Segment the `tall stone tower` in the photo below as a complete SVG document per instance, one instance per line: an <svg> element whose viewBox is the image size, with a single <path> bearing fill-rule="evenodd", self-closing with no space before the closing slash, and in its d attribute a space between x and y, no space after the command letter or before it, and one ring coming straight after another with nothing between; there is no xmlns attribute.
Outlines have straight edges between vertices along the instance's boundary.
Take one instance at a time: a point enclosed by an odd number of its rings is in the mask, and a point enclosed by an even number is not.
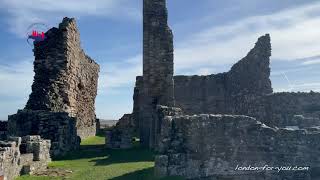
<svg viewBox="0 0 320 180"><path fill-rule="evenodd" d="M172 32L168 25L167 19L168 15L166 5L166 0L143 0L143 92L142 90L143 98L141 101L142 105L140 110L141 114L139 123L140 125L140 132L142 144L150 147L154 146L155 137L153 137L157 128L156 117L153 116L157 105L174 106L174 100L173 75L174 71L173 60L173 37Z"/></svg>
<svg viewBox="0 0 320 180"><path fill-rule="evenodd" d="M41 110L53 112L65 112L76 119L77 134L82 138L95 135L96 128L95 105L95 100L97 93L99 66L95 61L85 54L80 45L80 35L74 18L64 18L58 28L53 28L45 33L46 38L44 41L35 43L34 52L35 59L34 64L34 73L35 71L34 81L32 87L32 92L26 105L25 109L30 110Z"/></svg>
<svg viewBox="0 0 320 180"><path fill-rule="evenodd" d="M167 17L166 0L144 0L143 9L143 78L145 90L146 90L149 97L152 98L152 104L158 104L172 106L174 101L173 100L173 74L174 70L173 61L173 37L172 32L168 25L167 21Z"/></svg>

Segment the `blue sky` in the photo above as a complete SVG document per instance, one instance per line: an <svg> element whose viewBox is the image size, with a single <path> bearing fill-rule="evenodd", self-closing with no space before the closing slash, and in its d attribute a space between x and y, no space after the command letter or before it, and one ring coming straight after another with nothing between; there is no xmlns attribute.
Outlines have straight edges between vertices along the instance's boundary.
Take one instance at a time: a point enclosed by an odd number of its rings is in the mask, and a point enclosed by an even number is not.
<svg viewBox="0 0 320 180"><path fill-rule="evenodd" d="M228 71L231 65L243 57L253 46L258 37L266 33L270 33L272 41L272 52L271 63L272 73L271 77L273 85L275 91L320 91L320 29L320 2L315 0L271 0L267 1L255 0L198 0L168 0L169 18L169 23L174 33L175 59L175 74L198 74L205 75ZM96 108L97 116L103 119L119 119L123 114L132 112L132 99L135 76L142 74L142 0L27 0L0 0L0 119L6 120L8 114L14 114L17 110L23 108L31 91L31 86L33 78L33 56L31 47L26 42L26 30L30 24L37 22L44 22L49 26L57 26L64 16L75 17L80 31L82 46L86 53L97 61L101 67L98 94L96 101Z"/></svg>

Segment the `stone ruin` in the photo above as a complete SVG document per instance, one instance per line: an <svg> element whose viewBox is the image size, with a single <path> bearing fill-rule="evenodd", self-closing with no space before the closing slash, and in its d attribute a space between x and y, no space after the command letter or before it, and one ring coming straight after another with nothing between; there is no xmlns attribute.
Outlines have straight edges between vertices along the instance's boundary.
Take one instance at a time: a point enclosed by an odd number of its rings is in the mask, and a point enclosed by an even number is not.
<svg viewBox="0 0 320 180"><path fill-rule="evenodd" d="M15 114L9 116L7 122L0 122L0 172L4 174L6 180L12 180L16 177L22 174L28 174L41 173L47 169L47 165L51 160L50 156L60 156L65 154L70 151L78 149L82 138L96 135L95 99L97 92L99 65L84 53L80 46L80 36L74 19L64 18L58 28L53 28L46 32L44 41L34 43L34 70L35 74L32 89L29 99L24 109L19 111Z"/></svg>
<svg viewBox="0 0 320 180"><path fill-rule="evenodd" d="M36 44L34 50L35 61L34 62L34 69L35 73L34 80L32 87L32 92L25 108L29 110L42 110L56 112L66 112L72 117L76 117L76 121L77 133L82 139L90 136L94 136L96 131L95 126L95 110L94 106L97 93L97 85L98 81L99 65L93 61L90 57L85 54L80 45L80 36L74 19L64 18L59 27L50 29L45 35L46 39Z"/></svg>
<svg viewBox="0 0 320 180"><path fill-rule="evenodd" d="M258 121L254 118L248 116L238 115L218 115L203 114L197 115L166 116L161 131L158 153L155 160L155 174L158 176L182 176L188 179L211 179L218 180L226 178L233 180L267 180L265 179L280 180L286 179L305 180L310 179L314 180L319 179L320 163L319 155L320 141L320 127L313 127L297 130L286 128L272 128ZM279 173L277 169L271 170L261 169L266 166L275 168L280 167L291 167L291 170L282 169ZM295 166L308 168L306 170L294 171ZM255 168L250 170L240 170L236 168L239 167L250 167Z"/></svg>
<svg viewBox="0 0 320 180"><path fill-rule="evenodd" d="M43 139L39 136L25 136L23 137L10 137L5 141L0 141L0 170L4 175L4 180L12 180L19 175L32 174L38 173L46 170L48 164L51 160L49 150L50 152L50 140Z"/></svg>
<svg viewBox="0 0 320 180"><path fill-rule="evenodd" d="M138 128L135 129L139 131L141 144L146 147L153 147L155 144L155 132L157 124L156 122L157 116L153 116L157 113L156 107L157 105L170 106L174 106L173 71L174 73L173 64L173 34L167 23L167 10L165 1L148 1L144 0L143 3L143 77L137 77L136 86L134 96L134 112L132 114L132 119ZM117 125L114 129L121 129Z"/></svg>
<svg viewBox="0 0 320 180"><path fill-rule="evenodd" d="M233 66L229 72L204 76L174 76L174 60L173 35L168 23L168 14L165 0L143 0L143 76L137 76L133 97L134 101L133 112L122 117L114 128L107 133L106 145L110 148L131 148L133 138L138 132L142 145L156 151L155 164L155 174L160 177L167 176L183 176L188 179L237 180L291 179L312 180L320 179L320 141L320 93L313 92L307 93L274 93L270 82L270 66L271 46L269 34L261 36L247 55ZM44 41L35 43L34 54L35 58L34 65L35 76L30 97L24 109L8 117L8 123L1 122L0 136L7 141L0 141L0 166L9 180L21 173L32 173L42 170L50 160L50 154L56 156L78 148L81 139L95 135L96 131L96 121L94 105L97 92L99 65L84 53L80 46L80 37L74 19L64 18L58 28L53 28L46 32ZM290 167L290 170L283 169L279 172L274 170L266 171L266 167ZM308 169L294 171L294 166L304 167Z"/></svg>
<svg viewBox="0 0 320 180"><path fill-rule="evenodd" d="M118 128L114 128L108 131L106 131L106 140L105 140L107 149L108 148L115 149L126 149L131 148L133 144L132 143L134 135L135 131L134 133L135 124L133 124L132 117L132 115L130 114L126 114L117 122L116 127Z"/></svg>
<svg viewBox="0 0 320 180"><path fill-rule="evenodd" d="M95 100L97 93L97 85L98 81L99 65L93 60L85 54L80 45L80 37L75 20L72 18L64 18L57 28L52 28L45 33L45 41L34 42L34 54L35 58L34 65L34 79L32 87L32 92L24 109L19 111L15 114L8 117L8 135L13 136L39 135L43 138L50 139L52 144L50 153L54 156L62 155L69 151L77 149L80 144L80 140L90 136L95 136L96 132Z"/></svg>
<svg viewBox="0 0 320 180"><path fill-rule="evenodd" d="M20 110L17 114L9 116L9 124L8 133L16 136L37 135L41 135L42 138L49 139L51 140L51 150L50 152L52 156L56 156L63 155L68 152L74 150L78 149L80 144L80 139L77 135L76 126L76 118L68 116L68 114L64 112L52 112L37 110L38 111L28 110Z"/></svg>
<svg viewBox="0 0 320 180"><path fill-rule="evenodd" d="M7 121L0 121L0 140L6 139L7 135L7 125L8 125Z"/></svg>
<svg viewBox="0 0 320 180"><path fill-rule="evenodd" d="M306 93L302 92L294 93L288 92L274 93L271 85L270 74L270 66L271 46L269 33L260 37L253 48L247 55L233 66L229 72L204 76L173 76L173 36L167 22L166 0L143 0L143 76L137 76L134 92L134 105L132 114L122 119L115 128L116 134L108 135L116 138L108 139L117 141L117 148L121 147L122 134L129 138L127 133L122 133L122 128L126 131L138 131L142 145L154 149L157 153L155 160L155 174L160 177L167 176L183 176L189 179L205 179L220 180L224 179L237 180L255 180L270 179L279 180L288 179L315 180L320 179L320 153L319 149L320 123L320 93L314 92ZM293 166L291 170L276 171L263 169L264 166L283 167ZM249 167L263 167L250 171L236 170L238 166ZM305 167L304 171L294 171L294 166ZM123 124L131 124L124 128Z"/></svg>

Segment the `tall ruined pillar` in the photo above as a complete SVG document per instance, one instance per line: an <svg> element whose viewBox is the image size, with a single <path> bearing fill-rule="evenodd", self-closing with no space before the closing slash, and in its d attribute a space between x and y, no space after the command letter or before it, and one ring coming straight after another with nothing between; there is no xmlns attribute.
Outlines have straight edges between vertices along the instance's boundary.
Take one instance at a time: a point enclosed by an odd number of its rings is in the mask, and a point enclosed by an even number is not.
<svg viewBox="0 0 320 180"><path fill-rule="evenodd" d="M70 117L75 117L76 121L77 133L81 138L85 138L89 136L94 136L96 131L95 123L96 119L95 114L95 100L97 93L97 85L98 81L99 65L93 60L85 54L80 45L80 36L76 24L75 19L71 18L64 18L58 28L53 28L45 33L45 40L40 42L35 43L34 52L35 59L34 64L34 73L35 71L34 81L32 87L32 92L26 105L25 109L30 110L41 110L53 112L66 112Z"/></svg>
<svg viewBox="0 0 320 180"><path fill-rule="evenodd" d="M141 109L140 128L140 132L142 144L146 146L153 147L155 143L155 132L158 126L157 117L155 117L156 105L174 106L174 100L173 75L174 71L173 60L173 37L172 32L168 25L167 19L168 15L167 16L166 0L143 0L143 92L142 90L143 97Z"/></svg>

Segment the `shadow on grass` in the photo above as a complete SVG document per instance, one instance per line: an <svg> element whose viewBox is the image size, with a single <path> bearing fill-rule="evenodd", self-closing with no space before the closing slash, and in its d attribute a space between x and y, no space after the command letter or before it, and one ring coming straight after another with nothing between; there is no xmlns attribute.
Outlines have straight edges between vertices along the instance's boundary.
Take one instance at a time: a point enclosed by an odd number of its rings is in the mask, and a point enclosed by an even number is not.
<svg viewBox="0 0 320 180"><path fill-rule="evenodd" d="M80 150L74 151L69 153L64 156L54 158L55 161L64 160L70 160L89 159L94 158L94 160L90 160L90 162L95 162L95 166L104 166L109 165L115 163L141 162L152 161L154 161L154 156L153 152L147 149L141 147L137 144L135 144L133 148L124 150L125 149L119 149L115 150L111 149L107 149L104 145L81 145Z"/></svg>
<svg viewBox="0 0 320 180"><path fill-rule="evenodd" d="M121 176L116 177L109 180L184 180L184 178L180 177L171 177L159 178L155 178L153 174L154 172L154 168L149 168L141 170L140 170L133 172L125 174Z"/></svg>
<svg viewBox="0 0 320 180"><path fill-rule="evenodd" d="M104 145L81 145L81 148L78 150L70 152L63 156L58 156L53 158L54 161L65 160L69 160L86 159L100 157L106 156L108 155L106 151L104 151Z"/></svg>
<svg viewBox="0 0 320 180"><path fill-rule="evenodd" d="M120 163L137 162L141 162L154 161L154 155L152 151L139 147L133 147L135 148L125 150L121 149L117 150L105 149L107 155L108 156L102 159L93 160L90 162L95 162L95 165L98 166L104 166L109 165L115 163Z"/></svg>

